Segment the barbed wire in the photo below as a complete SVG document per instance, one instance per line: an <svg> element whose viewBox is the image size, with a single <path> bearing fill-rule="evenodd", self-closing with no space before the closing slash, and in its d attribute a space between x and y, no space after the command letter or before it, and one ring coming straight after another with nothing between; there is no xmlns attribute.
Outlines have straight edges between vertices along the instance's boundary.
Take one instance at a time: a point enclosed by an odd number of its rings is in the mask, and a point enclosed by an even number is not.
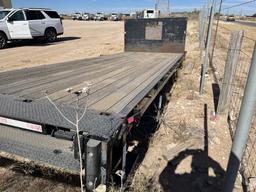
<svg viewBox="0 0 256 192"><path fill-rule="evenodd" d="M234 31L228 28L223 26L220 26L218 27L226 30L229 32L230 32Z"/></svg>
<svg viewBox="0 0 256 192"><path fill-rule="evenodd" d="M244 36L244 38L245 38L252 41L256 42L256 39L250 38L252 37Z"/></svg>
<svg viewBox="0 0 256 192"><path fill-rule="evenodd" d="M221 2L217 3L216 7L217 5L217 7L221 5L228 0L221 0L219 1Z"/></svg>
<svg viewBox="0 0 256 192"><path fill-rule="evenodd" d="M245 2L241 3L228 7L222 9L222 11L225 10L233 8L242 6L248 4L255 2L256 2L256 0L252 0Z"/></svg>
<svg viewBox="0 0 256 192"><path fill-rule="evenodd" d="M252 56L245 52L241 50L239 51L249 58L253 57Z"/></svg>

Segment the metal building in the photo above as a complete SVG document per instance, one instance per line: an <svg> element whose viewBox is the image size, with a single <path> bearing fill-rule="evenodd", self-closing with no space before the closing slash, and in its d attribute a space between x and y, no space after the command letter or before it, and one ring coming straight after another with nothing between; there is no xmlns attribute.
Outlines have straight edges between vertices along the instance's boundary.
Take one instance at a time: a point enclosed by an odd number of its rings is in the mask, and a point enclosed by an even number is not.
<svg viewBox="0 0 256 192"><path fill-rule="evenodd" d="M5 8L12 8L12 4L11 0L0 0L0 7Z"/></svg>

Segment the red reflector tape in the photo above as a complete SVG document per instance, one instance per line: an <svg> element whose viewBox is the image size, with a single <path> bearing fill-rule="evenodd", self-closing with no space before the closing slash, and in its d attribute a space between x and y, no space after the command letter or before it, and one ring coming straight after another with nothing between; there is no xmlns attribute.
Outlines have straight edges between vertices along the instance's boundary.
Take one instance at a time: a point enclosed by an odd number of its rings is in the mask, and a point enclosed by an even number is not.
<svg viewBox="0 0 256 192"><path fill-rule="evenodd" d="M130 124L131 124L135 122L135 118L134 117L130 117L127 119L129 125Z"/></svg>
<svg viewBox="0 0 256 192"><path fill-rule="evenodd" d="M42 133L43 131L42 126L40 125L24 122L16 120L0 117L0 124L8 125L11 126L23 129Z"/></svg>

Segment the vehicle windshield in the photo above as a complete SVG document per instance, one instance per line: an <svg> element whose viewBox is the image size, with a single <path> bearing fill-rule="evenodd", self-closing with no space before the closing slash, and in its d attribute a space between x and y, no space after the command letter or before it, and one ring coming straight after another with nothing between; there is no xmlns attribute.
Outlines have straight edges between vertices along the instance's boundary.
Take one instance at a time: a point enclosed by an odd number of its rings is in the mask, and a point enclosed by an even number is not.
<svg viewBox="0 0 256 192"><path fill-rule="evenodd" d="M10 12L11 11L7 11L3 10L4 11L0 11L0 20L4 19Z"/></svg>
<svg viewBox="0 0 256 192"><path fill-rule="evenodd" d="M148 10L147 13L149 14L153 14L155 12L152 10Z"/></svg>

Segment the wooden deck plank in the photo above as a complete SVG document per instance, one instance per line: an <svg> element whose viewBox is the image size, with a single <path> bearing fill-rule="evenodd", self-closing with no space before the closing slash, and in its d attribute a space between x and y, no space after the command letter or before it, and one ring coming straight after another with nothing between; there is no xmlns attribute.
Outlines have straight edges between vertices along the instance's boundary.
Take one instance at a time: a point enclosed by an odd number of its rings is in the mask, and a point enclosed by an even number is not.
<svg viewBox="0 0 256 192"><path fill-rule="evenodd" d="M90 97L89 101L90 103L96 101L94 100L98 100L103 97L110 91L114 92L113 88L113 84L116 87L118 82L125 81L123 80L130 77L130 72L135 72L136 70L136 68L130 68L130 69L123 72L116 76L112 76L112 77L103 81L92 86L90 90ZM65 99L64 102L61 100L62 103L66 103L72 105L76 102L75 101L74 99ZM81 106L83 106L85 104L86 96L85 96L81 98Z"/></svg>
<svg viewBox="0 0 256 192"><path fill-rule="evenodd" d="M96 58L92 58L74 61L72 61L61 63L46 65L36 66L38 67L27 68L10 71L4 72L1 73L0 80L0 84L5 83L17 82L17 80L24 79L26 79L28 76L33 77L45 76L48 74L53 74L60 71L70 70L71 67L76 68L80 66L84 66L84 63L87 63L87 65L91 65L104 62L115 59L122 58L124 57L124 53L121 53L113 55L111 57L107 56L103 56Z"/></svg>
<svg viewBox="0 0 256 192"><path fill-rule="evenodd" d="M121 81L128 76L129 76L137 71L139 69L132 70L128 70L129 69L136 68L138 68L138 66L143 66L143 62L142 61L143 59L140 55L136 56L136 59L132 59L133 62L130 62L131 60L129 57L134 57L134 55L132 54L127 54L126 62L120 62L122 66L120 66L113 72L118 71L123 68L127 68L128 69L126 70L123 70L123 74L119 74L116 76L114 75L112 76L108 74L107 73L103 75L103 77L107 75L110 77L106 79L98 82L96 81L97 79L95 79L92 81L93 85L92 84L90 93L91 91L90 101L93 100L92 103L95 99L96 101L98 96L99 98L99 94L101 94L101 96L102 98L102 94L106 96L106 92L109 92L109 90L116 91L116 89L113 90L113 88L111 86L113 83L115 87L118 85L114 84L115 82L118 83L117 81ZM72 98L66 94L66 98L60 98L54 101L57 101L61 103L64 103L73 104L74 100L74 98ZM82 106L83 104L83 99L85 98L81 98L82 102ZM99 92L104 92L104 93L97 93ZM102 79L101 77L98 79ZM128 64L127 61L129 61L129 62ZM149 62L149 61L150 60L146 61Z"/></svg>
<svg viewBox="0 0 256 192"><path fill-rule="evenodd" d="M169 65L166 65L159 70L154 74L153 75L148 77L148 79L147 79L136 87L133 91L128 93L126 96L119 100L116 104L112 106L107 109L108 112L120 113L123 109L141 93L150 85L153 84L153 85L160 81L162 76L163 77L166 72L170 70L167 69L170 69L172 65L176 64L176 62L171 62L173 63L169 63ZM178 61L179 59L179 57L178 57L174 60ZM138 98L138 102L139 102L141 98Z"/></svg>
<svg viewBox="0 0 256 192"><path fill-rule="evenodd" d="M174 65L178 58L182 58L183 54L158 53L126 52L119 54L91 59L82 60L52 65L42 66L33 68L0 73L0 94L6 94L26 99L39 100L43 97L42 91L47 90L50 96L55 102L63 104L73 105L75 101L65 90L68 88L72 88L76 90L82 89L85 85L84 81L88 81L92 82L91 90L88 102L89 107L101 111L118 113L132 102L139 102L138 94L140 95L146 87L149 87L159 76L164 74L170 66ZM81 97L81 106L83 106L87 100L86 97Z"/></svg>
<svg viewBox="0 0 256 192"><path fill-rule="evenodd" d="M29 78L9 84L4 85L0 87L0 92L3 92L7 94L14 94L23 90L28 91L28 89L32 89L39 86L46 84L50 84L65 79L71 78L78 79L78 75L87 75L84 73L88 73L90 72L95 73L98 71L104 71L104 69L100 66L102 66L100 62L95 66L91 66L87 67L87 65L84 65L84 67L78 68L74 67L71 65L68 70L69 71L62 71L58 73L54 73L49 75L46 75L41 77ZM112 68L116 65L118 65L118 63L112 61L112 60L105 63L104 61L104 65L106 67L112 67ZM41 73L44 73L43 69ZM27 77L29 77L29 71Z"/></svg>
<svg viewBox="0 0 256 192"><path fill-rule="evenodd" d="M107 84L100 89L97 89L97 91L91 93L89 101L89 105L91 106L98 101L103 99L109 95L118 91L119 91L119 89L125 86L131 82L137 77L143 74L143 73L147 73L145 72L156 64L151 61L149 61L153 59L153 57L150 57L150 59L145 61L145 58L140 58L136 63L132 63L132 65L135 65L135 70L126 71L126 73L123 77L123 78L118 79L114 78L112 78L109 80L113 82L108 84ZM144 64L145 62L149 64L146 67ZM75 104L71 102L72 103L69 102L69 104ZM81 104L84 105L84 103Z"/></svg>
<svg viewBox="0 0 256 192"><path fill-rule="evenodd" d="M116 91L109 95L103 98L103 99L96 103L92 105L92 108L96 109L100 111L104 111L109 109L109 108L117 103L128 95L136 89L139 85L143 84L145 80L146 80L152 76L157 73L157 75L166 64L166 61L164 61L164 62L156 64L155 66L150 66L150 68L148 71L147 69L145 73L142 73L138 76L133 76L133 80L128 83L124 86L120 88Z"/></svg>
<svg viewBox="0 0 256 192"><path fill-rule="evenodd" d="M136 78L138 72L143 71L136 68L137 69L132 72L134 73L129 73L125 75L125 77L119 80L115 81L107 86L106 86L94 93L89 96L90 98L88 102L88 105L95 109L100 110L94 105L97 105L97 103L103 100L104 100L107 102L109 102L105 100L107 98L114 93L115 93L119 92L122 87L125 87ZM83 102L82 104L84 104Z"/></svg>
<svg viewBox="0 0 256 192"><path fill-rule="evenodd" d="M117 69L121 67L120 64L116 64L111 66L109 65L96 69L87 71L86 69L85 71L81 70L78 74L73 74L73 73L66 77L54 78L46 82L40 83L39 84L27 89L23 89L15 94L22 97L26 97L30 96L34 98L35 100L38 96L40 97L39 91L40 92L47 90L49 94L53 93L60 90L65 89L81 83L85 81L93 81L96 77L100 76Z"/></svg>
<svg viewBox="0 0 256 192"><path fill-rule="evenodd" d="M95 91L95 86L96 88L99 83L101 87L103 85L101 84L106 84L108 83L110 78L117 77L121 76L122 79L122 76L125 72L131 70L129 69L133 69L129 67L131 66L124 66L126 67L121 67L120 69L112 71L109 73L107 73L104 75L95 79L88 81L90 82L84 82L71 87L73 91L78 91L85 87L86 85L86 83L90 83L93 84L89 87L91 87L91 92ZM65 90L60 90L58 91L53 93L48 96L54 101L63 103L72 101L71 100L69 92L68 94Z"/></svg>

